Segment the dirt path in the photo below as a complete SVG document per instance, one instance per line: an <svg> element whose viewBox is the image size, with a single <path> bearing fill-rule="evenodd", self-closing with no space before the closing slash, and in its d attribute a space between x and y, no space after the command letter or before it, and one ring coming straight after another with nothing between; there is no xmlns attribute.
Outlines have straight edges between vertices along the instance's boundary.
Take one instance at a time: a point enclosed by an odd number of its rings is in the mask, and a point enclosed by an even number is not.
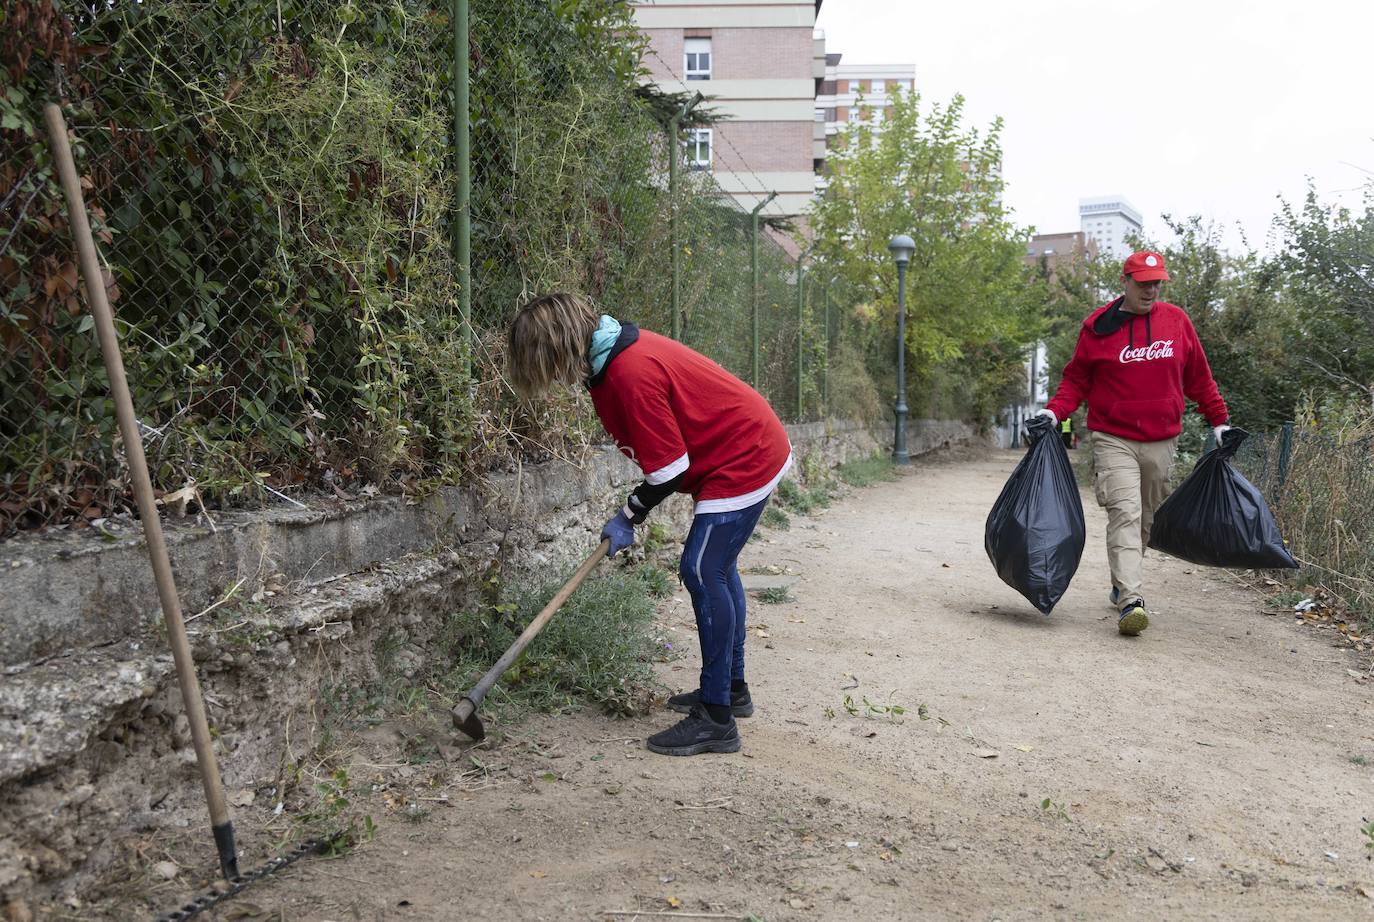
<svg viewBox="0 0 1374 922"><path fill-rule="evenodd" d="M798 574L791 603L753 606L749 652L756 716L741 723L745 749L738 755L670 759L644 752L641 738L666 724L667 714L620 723L589 715L527 722L501 747L478 755L485 769L418 822L381 815L377 839L342 861L305 863L238 900L281 920L606 919L609 909L717 913L768 920L993 919L1374 919L1374 868L1360 828L1374 810L1374 686L1351 679L1352 656L1282 618L1262 615L1258 599L1226 577L1155 556L1146 561L1153 627L1137 640L1119 638L1105 599L1104 515L1086 498L1090 542L1075 584L1051 618L1042 617L998 581L981 547L984 517L1017 456L1001 453L923 463L898 481L853 492L826 511L749 545L741 564L785 566ZM669 687L695 686L696 654L663 669ZM689 605L669 600L664 620L691 643ZM907 708L899 721L865 711L863 698Z"/></svg>

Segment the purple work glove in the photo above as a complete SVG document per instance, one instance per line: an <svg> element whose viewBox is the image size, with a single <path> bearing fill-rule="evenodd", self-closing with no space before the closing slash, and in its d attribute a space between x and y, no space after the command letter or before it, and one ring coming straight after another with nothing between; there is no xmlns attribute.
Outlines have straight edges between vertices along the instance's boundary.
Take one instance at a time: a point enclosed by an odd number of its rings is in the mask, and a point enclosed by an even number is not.
<svg viewBox="0 0 1374 922"><path fill-rule="evenodd" d="M622 510L606 523L602 530L601 538L610 540L609 556L614 556L620 551L634 544L634 525Z"/></svg>

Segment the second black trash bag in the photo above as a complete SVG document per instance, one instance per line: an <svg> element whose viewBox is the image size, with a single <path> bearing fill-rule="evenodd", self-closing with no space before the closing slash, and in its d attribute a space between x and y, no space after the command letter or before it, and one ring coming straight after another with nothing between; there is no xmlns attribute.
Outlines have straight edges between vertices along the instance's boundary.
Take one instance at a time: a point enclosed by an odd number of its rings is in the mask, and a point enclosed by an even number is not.
<svg viewBox="0 0 1374 922"><path fill-rule="evenodd" d="M1232 466L1231 460L1249 433L1235 428L1224 433L1221 445L1201 456L1193 470L1156 512L1148 546L1189 562L1207 566L1270 569L1298 567L1284 543L1276 523L1260 491Z"/></svg>
<svg viewBox="0 0 1374 922"><path fill-rule="evenodd" d="M1060 438L1051 437L1048 418L1038 417L1027 424L1027 436L1033 443L1013 472L990 511L985 526L985 549L1001 580L1019 592L1041 612L1048 615L1067 590L1079 564L1085 543L1086 531L1082 502L1066 450Z"/></svg>

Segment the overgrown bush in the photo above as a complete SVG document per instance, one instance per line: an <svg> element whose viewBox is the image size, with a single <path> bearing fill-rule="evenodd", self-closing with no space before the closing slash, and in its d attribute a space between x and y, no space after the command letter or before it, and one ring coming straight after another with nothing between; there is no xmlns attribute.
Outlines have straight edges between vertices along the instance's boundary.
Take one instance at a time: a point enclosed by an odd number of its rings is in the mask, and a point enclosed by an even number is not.
<svg viewBox="0 0 1374 922"><path fill-rule="evenodd" d="M264 0L93 5L54 0L16 0L3 11L7 83L0 94L0 221L13 230L0 249L0 536L45 523L94 520L131 504L103 367L82 301L70 237L38 112L46 99L62 101L101 251L156 488L173 491L193 481L211 507L276 490L414 490L477 475L509 458L561 455L601 434L584 394L559 394L533 408L518 404L502 373L504 328L518 304L537 292L570 288L596 297L607 312L670 333L670 226L678 222L683 339L761 389L786 420L820 415L829 321L829 289L810 277L799 310L795 266L766 220L759 248L760 376L753 380L750 220L705 174L684 170L675 201L665 188L666 118L682 101L642 85L644 43L627 0L473 0L470 16L472 223L471 328L463 325L454 250L455 189L450 8L411 0ZM863 385L841 373L835 406L864 404Z"/></svg>
<svg viewBox="0 0 1374 922"><path fill-rule="evenodd" d="M1366 512L1374 503L1374 417L1359 399L1328 399L1303 403L1291 433L1285 458L1285 436L1281 430L1262 433L1242 446L1237 462L1244 473L1264 491L1292 553L1302 565L1301 579L1324 584L1367 620L1374 619L1374 522Z"/></svg>

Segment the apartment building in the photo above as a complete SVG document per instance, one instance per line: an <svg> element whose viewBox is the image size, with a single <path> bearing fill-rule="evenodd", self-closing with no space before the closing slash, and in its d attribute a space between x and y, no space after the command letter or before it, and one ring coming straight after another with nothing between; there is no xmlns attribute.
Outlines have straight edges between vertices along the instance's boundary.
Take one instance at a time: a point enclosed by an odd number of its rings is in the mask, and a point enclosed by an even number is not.
<svg viewBox="0 0 1374 922"><path fill-rule="evenodd" d="M1086 261L1097 257L1099 250L1096 240L1082 231L1051 234L1039 234L1032 236L1028 244L1025 259L1027 265L1033 268L1038 267L1043 261L1051 277L1060 272L1071 271L1083 265Z"/></svg>
<svg viewBox="0 0 1374 922"><path fill-rule="evenodd" d="M827 151L845 126L865 119L882 120L884 110L890 106L897 92L909 93L914 89L915 67L911 64L889 64L885 65L841 64L842 53L827 53L825 61L825 75L817 94L814 113L816 121L824 124ZM824 156L816 157L817 191L824 190Z"/></svg>
<svg viewBox="0 0 1374 922"><path fill-rule="evenodd" d="M777 196L762 213L777 216L802 215L809 209L815 190L815 177L825 158L825 124L816 120L816 94L826 72L824 41L813 33L822 0L658 0L632 3L636 24L650 40L645 62L654 82L668 92L701 91L725 119L709 128L689 130L685 137L689 167L710 170L718 184L748 211L774 191Z"/></svg>
<svg viewBox="0 0 1374 922"><path fill-rule="evenodd" d="M1126 240L1127 235L1141 235L1143 225L1141 213L1121 195L1079 199L1080 230L1094 241L1103 253L1123 259L1132 251Z"/></svg>

